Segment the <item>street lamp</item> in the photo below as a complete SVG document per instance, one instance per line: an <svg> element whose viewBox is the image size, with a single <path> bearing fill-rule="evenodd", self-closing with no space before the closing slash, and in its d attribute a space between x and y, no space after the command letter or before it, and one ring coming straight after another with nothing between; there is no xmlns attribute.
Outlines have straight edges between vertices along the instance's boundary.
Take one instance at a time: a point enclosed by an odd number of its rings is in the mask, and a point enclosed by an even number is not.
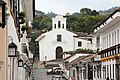
<svg viewBox="0 0 120 80"><path fill-rule="evenodd" d="M18 61L18 67L23 67L23 60L21 59L19 60Z"/></svg>
<svg viewBox="0 0 120 80"><path fill-rule="evenodd" d="M16 57L17 55L17 47L15 43L13 42L13 38L11 36L7 36L10 37L12 42L8 45L8 57Z"/></svg>
<svg viewBox="0 0 120 80"><path fill-rule="evenodd" d="M17 48L16 44L15 44L12 42L11 42L8 47L8 54L9 52L8 56L11 57L16 57L17 55L16 56L17 52Z"/></svg>
<svg viewBox="0 0 120 80"><path fill-rule="evenodd" d="M10 57L10 73L12 72L12 75L10 74L10 80L11 78L12 77L12 80L14 80L14 60L15 58L13 57L17 57L17 47L15 43L13 43L13 38L11 36L7 36L10 37L12 42L8 45L8 57ZM11 58L13 58L12 66L11 64ZM13 68L11 72L11 66Z"/></svg>
<svg viewBox="0 0 120 80"><path fill-rule="evenodd" d="M0 0L0 27L4 28L5 26L5 14L6 16L5 11L5 7L6 3L4 1Z"/></svg>

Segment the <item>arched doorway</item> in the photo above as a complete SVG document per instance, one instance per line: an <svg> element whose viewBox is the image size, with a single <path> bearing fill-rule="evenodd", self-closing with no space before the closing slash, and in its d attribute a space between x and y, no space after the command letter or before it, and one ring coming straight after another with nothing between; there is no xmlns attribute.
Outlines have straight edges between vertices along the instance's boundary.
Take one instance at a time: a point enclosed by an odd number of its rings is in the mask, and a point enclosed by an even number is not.
<svg viewBox="0 0 120 80"><path fill-rule="evenodd" d="M61 48L60 46L56 48L56 59L62 59L62 54L61 54L63 51L62 46Z"/></svg>

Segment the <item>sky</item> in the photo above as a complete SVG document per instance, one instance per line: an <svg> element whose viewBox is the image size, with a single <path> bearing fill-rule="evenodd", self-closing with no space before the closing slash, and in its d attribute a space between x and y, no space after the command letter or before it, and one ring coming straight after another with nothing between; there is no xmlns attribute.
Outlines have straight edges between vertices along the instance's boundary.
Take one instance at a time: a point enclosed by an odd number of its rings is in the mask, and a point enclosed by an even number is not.
<svg viewBox="0 0 120 80"><path fill-rule="evenodd" d="M80 9L85 8L90 8L92 10L98 10L96 11L102 10L106 10L110 8L114 7L118 6L116 7L120 6L120 0L35 0L36 2L35 1L35 6L36 10L38 10L46 13L51 12L53 12L57 14L66 15L64 14L69 13L71 14L75 12L80 12Z"/></svg>

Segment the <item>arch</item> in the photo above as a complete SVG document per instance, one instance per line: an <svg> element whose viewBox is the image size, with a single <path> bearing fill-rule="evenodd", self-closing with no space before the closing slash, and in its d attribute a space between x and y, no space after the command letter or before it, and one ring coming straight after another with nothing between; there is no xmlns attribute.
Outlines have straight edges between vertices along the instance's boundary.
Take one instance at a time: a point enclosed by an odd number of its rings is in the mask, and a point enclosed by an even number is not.
<svg viewBox="0 0 120 80"><path fill-rule="evenodd" d="M62 47L58 46L56 49L56 59L62 59L63 58L61 52L62 54L63 50Z"/></svg>

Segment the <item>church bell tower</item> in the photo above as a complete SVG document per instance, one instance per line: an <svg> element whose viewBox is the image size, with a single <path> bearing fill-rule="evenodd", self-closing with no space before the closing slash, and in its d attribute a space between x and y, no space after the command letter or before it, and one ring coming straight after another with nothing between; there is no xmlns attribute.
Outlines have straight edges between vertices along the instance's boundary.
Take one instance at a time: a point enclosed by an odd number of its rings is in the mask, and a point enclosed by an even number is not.
<svg viewBox="0 0 120 80"><path fill-rule="evenodd" d="M65 29L66 31L66 17L65 19L62 15L58 15L54 18L52 18L52 30L57 29Z"/></svg>

